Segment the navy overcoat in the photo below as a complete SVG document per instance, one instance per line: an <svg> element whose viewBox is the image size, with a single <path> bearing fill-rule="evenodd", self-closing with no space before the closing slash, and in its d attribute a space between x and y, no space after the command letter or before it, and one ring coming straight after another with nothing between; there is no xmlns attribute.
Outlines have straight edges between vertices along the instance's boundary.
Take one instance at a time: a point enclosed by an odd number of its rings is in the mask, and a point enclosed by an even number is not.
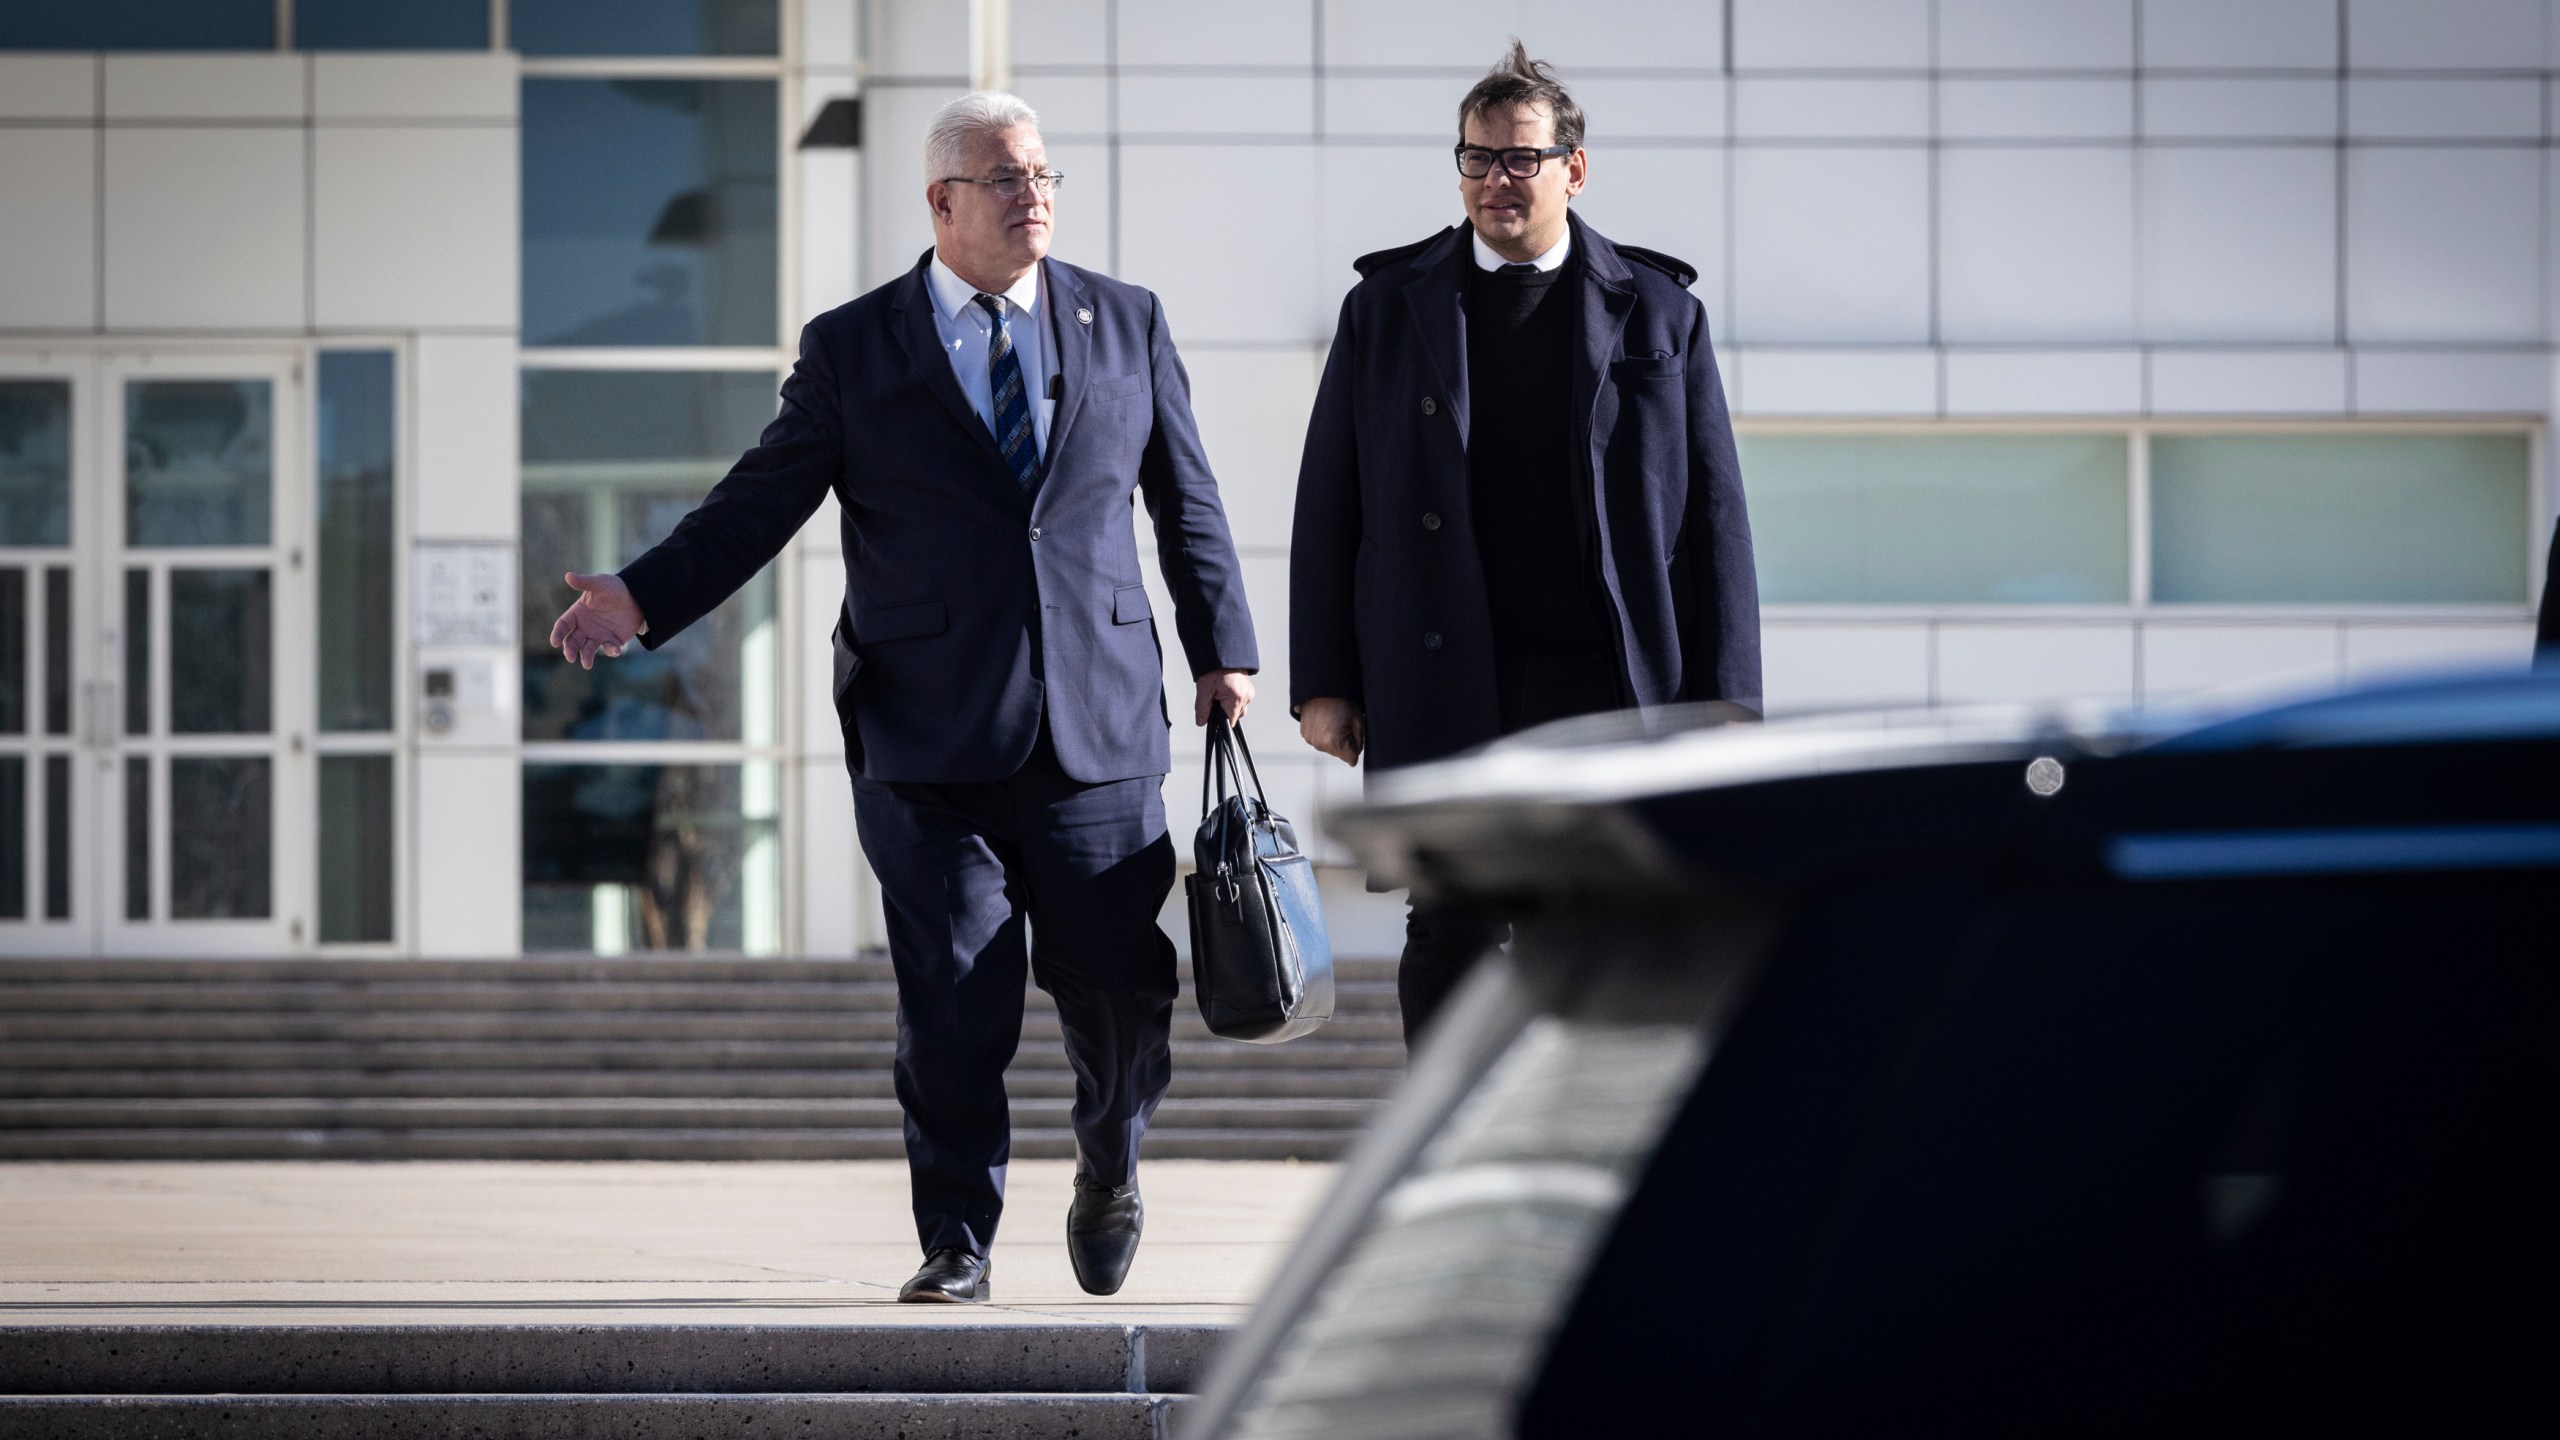
<svg viewBox="0 0 2560 1440"><path fill-rule="evenodd" d="M777 554L832 490L840 504L848 596L836 632L835 699L853 770L877 781L958 783L1004 780L1029 758L1045 716L1060 767L1075 781L1102 782L1168 773L1170 752L1162 657L1133 534L1132 493L1144 498L1191 673L1259 668L1241 569L1190 408L1188 381L1154 294L1052 259L1041 272L1061 390L1050 431L1047 467L1034 494L1025 494L958 386L936 330L926 277L930 252L907 274L808 323L776 417L753 448L665 540L620 572L648 620L644 644L654 649L716 606Z"/></svg>
<svg viewBox="0 0 2560 1440"><path fill-rule="evenodd" d="M1365 709L1373 768L1433 759L1497 738L1499 727L1489 609L1470 516L1464 274L1473 262L1468 228L1459 225L1417 244L1360 258L1361 280L1346 297L1316 402L1300 470L1291 558L1291 704L1338 696ZM1757 587L1744 493L1703 305L1685 289L1696 273L1676 259L1610 241L1573 215L1570 231L1583 260L1572 390L1574 485L1614 618L1625 689L1639 707L1713 699L1759 709L1762 697Z"/></svg>

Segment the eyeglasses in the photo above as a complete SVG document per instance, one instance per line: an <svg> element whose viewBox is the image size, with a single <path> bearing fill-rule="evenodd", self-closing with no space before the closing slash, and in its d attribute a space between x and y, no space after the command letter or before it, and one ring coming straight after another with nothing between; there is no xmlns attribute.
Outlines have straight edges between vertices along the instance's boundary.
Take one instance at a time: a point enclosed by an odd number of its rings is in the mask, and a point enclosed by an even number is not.
<svg viewBox="0 0 2560 1440"><path fill-rule="evenodd" d="M1470 179L1483 179L1489 175L1497 159L1508 176L1520 179L1532 178L1538 174L1544 159L1570 155L1575 147L1567 145L1553 145L1545 148L1519 147L1498 150L1461 143L1454 150L1459 174Z"/></svg>
<svg viewBox="0 0 2560 1440"><path fill-rule="evenodd" d="M1025 194L1026 188L1033 188L1041 198L1052 197L1065 177L1063 173L1051 171L1033 175L1006 176L989 179L953 176L944 177L944 183L987 185L1007 201L1017 201Z"/></svg>

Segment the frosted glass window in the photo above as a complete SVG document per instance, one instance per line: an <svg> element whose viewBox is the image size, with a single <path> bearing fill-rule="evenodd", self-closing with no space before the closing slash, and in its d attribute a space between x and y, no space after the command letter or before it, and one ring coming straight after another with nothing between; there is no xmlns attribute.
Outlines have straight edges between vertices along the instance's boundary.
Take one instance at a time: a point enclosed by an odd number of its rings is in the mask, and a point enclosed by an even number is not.
<svg viewBox="0 0 2560 1440"><path fill-rule="evenodd" d="M2296 435L2160 436L2152 441L2153 595L2159 603L2522 603L2526 597L2529 514L2529 445L2523 435Z"/></svg>
<svg viewBox="0 0 2560 1440"><path fill-rule="evenodd" d="M2127 439L2121 435L1744 435L1738 442L1764 603L2122 603L2128 599Z"/></svg>

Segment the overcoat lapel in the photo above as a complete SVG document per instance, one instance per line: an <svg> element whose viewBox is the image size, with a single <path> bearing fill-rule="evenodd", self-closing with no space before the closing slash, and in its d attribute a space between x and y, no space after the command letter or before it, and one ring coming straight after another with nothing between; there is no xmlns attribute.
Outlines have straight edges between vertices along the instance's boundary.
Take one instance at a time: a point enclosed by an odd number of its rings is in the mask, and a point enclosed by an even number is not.
<svg viewBox="0 0 2560 1440"><path fill-rule="evenodd" d="M1462 450L1468 444L1470 415L1463 306L1464 266L1469 263L1468 228L1455 227L1450 238L1415 259L1419 274L1402 288L1425 354L1442 386L1441 403L1446 406L1456 427Z"/></svg>
<svg viewBox="0 0 2560 1440"><path fill-rule="evenodd" d="M986 424L978 417L961 390L934 323L934 309L926 275L931 258L930 251L906 279L897 304L898 320L894 330L915 375L973 438L1008 490L1019 496L1022 492Z"/></svg>
<svg viewBox="0 0 2560 1440"><path fill-rule="evenodd" d="M1574 357L1575 412L1579 449L1587 454L1593 440L1603 377L1620 348L1621 338L1636 299L1631 273L1616 252L1574 217L1570 222L1575 245L1582 251L1585 295L1580 310L1581 336Z"/></svg>

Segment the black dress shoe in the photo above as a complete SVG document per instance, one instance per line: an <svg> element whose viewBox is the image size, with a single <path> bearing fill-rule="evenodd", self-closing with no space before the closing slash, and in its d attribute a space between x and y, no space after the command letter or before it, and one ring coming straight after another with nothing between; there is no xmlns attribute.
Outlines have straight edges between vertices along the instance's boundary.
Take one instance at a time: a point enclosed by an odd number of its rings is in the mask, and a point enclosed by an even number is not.
<svg viewBox="0 0 2560 1440"><path fill-rule="evenodd" d="M1082 1289L1093 1295L1111 1295L1121 1288L1136 1252L1143 1224L1143 1204L1135 1181L1115 1188L1097 1183L1080 1168L1074 1179L1074 1197L1067 1219L1067 1246L1072 1266Z"/></svg>
<svg viewBox="0 0 2560 1440"><path fill-rule="evenodd" d="M900 1302L970 1303L987 1301L991 1297L990 1259L953 1246L932 1251L919 1271L899 1291Z"/></svg>

